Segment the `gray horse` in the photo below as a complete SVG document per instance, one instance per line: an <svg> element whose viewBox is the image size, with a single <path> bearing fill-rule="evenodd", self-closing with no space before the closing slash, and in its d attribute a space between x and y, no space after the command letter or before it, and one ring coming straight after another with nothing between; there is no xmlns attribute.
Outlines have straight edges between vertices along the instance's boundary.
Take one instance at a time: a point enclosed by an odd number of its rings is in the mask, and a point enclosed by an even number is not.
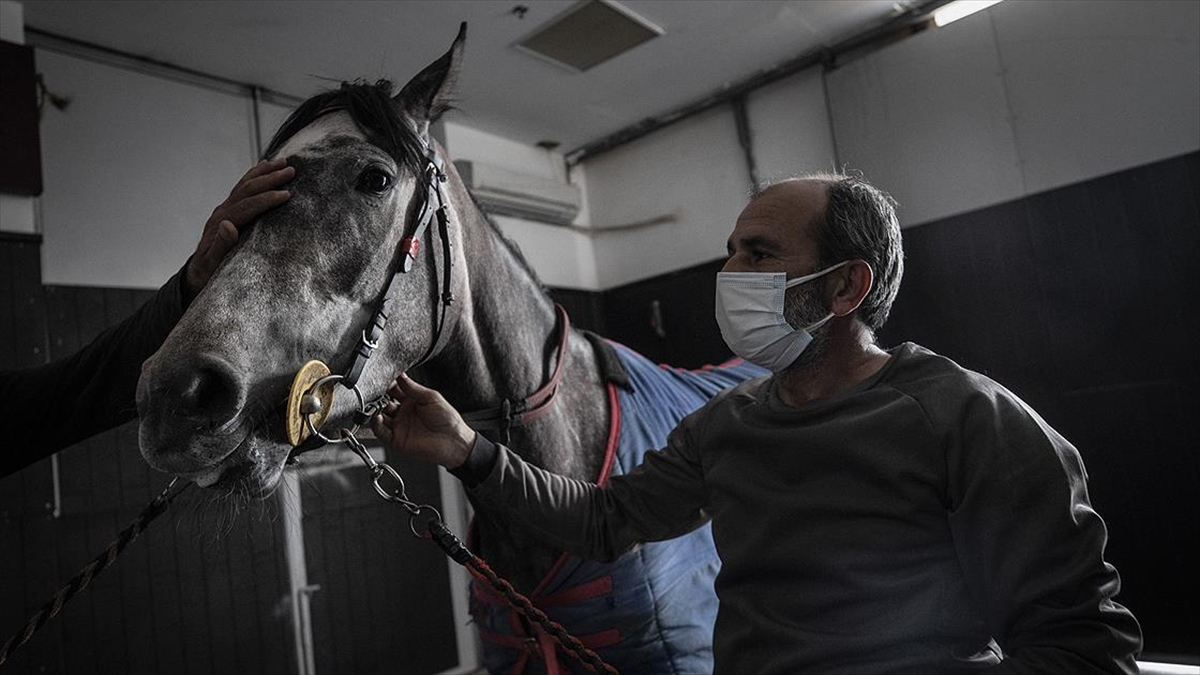
<svg viewBox="0 0 1200 675"><path fill-rule="evenodd" d="M381 306L390 318L357 384L368 398L379 395L400 370L440 390L459 411L500 411L502 401L521 402L559 376L552 397L526 425L515 412L476 415L486 434L503 439L532 463L586 481L630 469L636 458L613 456L618 436L640 444L639 452L664 445L668 428L722 387L756 373L747 371L701 382L698 374L654 367L630 351L570 329L521 255L480 212L441 149L429 138L429 125L446 109L459 68L464 35L461 31L450 50L392 96L389 83L348 84L304 102L281 127L265 154L286 157L297 169L289 202L255 222L158 352L145 363L138 390L141 453L153 467L219 490L261 497L271 494L293 449L285 440L284 408L293 375L308 359L322 360L337 372L348 370L360 351ZM475 548L495 569L536 600L579 587L600 589L578 600L575 612L557 605L550 615L586 640L623 672L703 672L711 669L710 641L715 602L711 585L718 566L708 529L626 554L636 565L584 563L544 546L522 528L484 510L477 514ZM472 610L488 646L487 666L494 671L554 668L553 646L532 657L525 647L543 636L492 604L485 589L476 589ZM684 398L646 407L660 431L647 436L637 414L612 408L616 401L682 383ZM353 397L343 393L325 428L349 426ZM614 579L635 588L636 599L612 584ZM444 219L429 215L442 204Z"/></svg>

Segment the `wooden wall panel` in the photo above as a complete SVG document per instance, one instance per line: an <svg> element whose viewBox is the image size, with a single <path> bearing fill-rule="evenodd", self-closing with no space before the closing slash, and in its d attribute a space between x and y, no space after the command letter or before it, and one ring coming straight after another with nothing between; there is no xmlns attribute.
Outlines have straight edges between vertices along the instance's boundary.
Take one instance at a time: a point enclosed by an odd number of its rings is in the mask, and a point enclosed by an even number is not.
<svg viewBox="0 0 1200 675"><path fill-rule="evenodd" d="M0 368L11 368L41 364L46 361L46 314L40 278L40 236L9 233L0 233L0 311L6 313L0 315Z"/></svg>
<svg viewBox="0 0 1200 675"><path fill-rule="evenodd" d="M606 291L603 296L605 336L635 349L653 361L683 367L694 368L727 360L731 355L721 338L713 313L716 279L716 274L724 264L724 260L715 260L700 265ZM662 334L654 329L657 318Z"/></svg>
<svg viewBox="0 0 1200 675"><path fill-rule="evenodd" d="M287 577L281 574L282 554L274 519L242 516L229 525L221 506L206 504L211 497L192 490L123 553L114 567L99 576L5 665L8 672L282 673L291 671L289 618L277 611L278 599L287 593ZM66 580L111 542L170 478L147 467L137 451L136 423L131 422L58 453L62 490L61 517L52 518L53 496L48 459L4 479L0 486L0 528L3 607L0 612L5 639ZM153 291L40 286L36 242L13 241L6 235L0 242L4 270L0 271L0 326L5 326L4 365L30 365L73 353L103 329L124 319L152 295ZM36 304L22 301L36 290Z"/></svg>
<svg viewBox="0 0 1200 675"><path fill-rule="evenodd" d="M194 493L179 498L184 502L172 506L174 522L172 529L178 576L175 581L181 610L184 664L187 675L203 675L216 672L213 656L214 651L228 650L229 646L218 641L211 630L209 582L203 559L204 550L215 543L216 533L201 534L199 524L205 520L198 514L202 506ZM162 585L169 589L172 582L171 578L162 578ZM224 622L230 618L218 616L217 621Z"/></svg>
<svg viewBox="0 0 1200 675"><path fill-rule="evenodd" d="M53 499L49 461L43 461L0 480L0 617L5 633L15 632L23 626L30 612L49 599L44 589L53 589L59 580L59 568L55 548L57 530L50 518ZM0 368L19 368L45 363L47 356L45 299L40 280L40 236L0 233ZM40 643L22 654L17 654L6 667L13 672L45 672L62 671L64 667L63 628L46 627Z"/></svg>
<svg viewBox="0 0 1200 675"><path fill-rule="evenodd" d="M22 574L19 578L23 580L23 603L5 611L7 633L14 632L24 625L26 618L49 599L49 591L56 589L66 568L60 564L56 551L57 539L63 532L45 513L28 513L11 522L19 530L23 545ZM38 645L30 644L28 653L21 655L24 667L32 671L65 667L70 646L65 624L57 626L47 626L43 628L47 633ZM64 619L79 619L87 615L88 609L85 605L70 616L63 614ZM13 661L13 671L20 667L21 661Z"/></svg>
<svg viewBox="0 0 1200 675"><path fill-rule="evenodd" d="M370 473L356 462L342 468L302 473L302 489L309 583L322 586L312 597L312 614L317 672L387 673L392 672L434 673L457 665L445 557L433 543L417 539L409 532L407 511L398 506L381 500L370 485ZM440 494L435 468L414 462L389 460L404 478L409 498L422 503L439 504Z"/></svg>
<svg viewBox="0 0 1200 675"><path fill-rule="evenodd" d="M14 304L15 300L14 257L17 247L16 242L0 239L0 368L12 368L17 366L16 360L17 356L14 350L17 319Z"/></svg>
<svg viewBox="0 0 1200 675"><path fill-rule="evenodd" d="M605 320L603 304L603 295L597 292L572 289L564 289L550 288L549 292L552 298L566 310L574 327L602 334L605 334Z"/></svg>
<svg viewBox="0 0 1200 675"><path fill-rule="evenodd" d="M188 652L195 643L196 636L186 633L184 626L184 617L192 612L181 603L180 587L182 583L177 558L175 535L176 528L169 521L166 527L152 527L142 535L146 539L138 545L146 551L146 578L129 582L148 584L150 597L146 610L149 615L152 628L155 659L154 669L146 672L186 674L188 670ZM162 517L175 519L178 515L177 511L173 514Z"/></svg>
<svg viewBox="0 0 1200 675"><path fill-rule="evenodd" d="M65 662L65 673L97 673L97 655L95 642L92 637L94 611L94 596L89 589L65 606L57 621L57 625L46 628L62 631L62 652ZM72 514L59 519L55 523L56 553L61 563L58 577L32 580L28 581L33 602L40 602L38 598L46 598L57 589L58 585L74 574L100 550L95 542L88 541L87 514ZM33 641L41 636L35 636L26 647L34 648Z"/></svg>

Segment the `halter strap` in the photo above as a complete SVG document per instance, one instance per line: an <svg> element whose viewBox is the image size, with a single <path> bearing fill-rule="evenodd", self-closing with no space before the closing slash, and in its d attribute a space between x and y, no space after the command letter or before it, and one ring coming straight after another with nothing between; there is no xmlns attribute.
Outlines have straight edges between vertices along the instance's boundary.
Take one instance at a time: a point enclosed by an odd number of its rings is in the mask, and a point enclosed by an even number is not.
<svg viewBox="0 0 1200 675"><path fill-rule="evenodd" d="M446 324L451 314L449 308L454 300L451 283L453 263L447 204L440 185L446 181L444 165L432 144L426 142L426 164L424 188L421 205L417 212L416 227L402 239L399 248L403 258L398 269L390 276L377 306L354 351L353 359L343 375L342 384L350 389L356 385L368 361L378 346L389 317L388 308L398 277L413 271L420 249L420 243L432 222L437 220L439 236L443 245L443 272L441 276L439 299L439 314L428 350L410 368L423 364L442 350L452 331ZM570 321L565 309L556 303L555 309L560 331L555 369L549 380L531 395L519 401L504 400L500 406L463 415L464 420L476 430L499 429L506 443L511 427L528 425L546 415L552 408L562 375L570 336ZM437 285L439 279L435 273L432 278Z"/></svg>
<svg viewBox="0 0 1200 675"><path fill-rule="evenodd" d="M450 331L446 329L448 310L454 299L451 286L452 274L452 244L449 234L449 221L446 202L440 186L446 179L444 164L431 143L426 142L426 166L421 205L417 212L416 228L402 239L398 249L404 254L400 266L389 278L378 304L354 349L353 359L344 374L342 383L349 389L356 385L368 361L377 347L389 317L388 307L397 278L412 271L419 253L421 240L432 221L437 219L439 235L443 243L444 262L441 287L439 317L434 329L434 336L427 351L413 366L423 364L442 349ZM435 285L438 278L433 275ZM432 205L436 198L437 206Z"/></svg>
<svg viewBox="0 0 1200 675"><path fill-rule="evenodd" d="M505 399L500 406L462 415L463 419L476 431L499 429L503 433L506 442L508 431L513 427L524 426L546 415L552 408L562 376L570 334L570 320L564 308L556 303L555 308L560 330L555 369L549 380L533 393L524 399L515 402Z"/></svg>

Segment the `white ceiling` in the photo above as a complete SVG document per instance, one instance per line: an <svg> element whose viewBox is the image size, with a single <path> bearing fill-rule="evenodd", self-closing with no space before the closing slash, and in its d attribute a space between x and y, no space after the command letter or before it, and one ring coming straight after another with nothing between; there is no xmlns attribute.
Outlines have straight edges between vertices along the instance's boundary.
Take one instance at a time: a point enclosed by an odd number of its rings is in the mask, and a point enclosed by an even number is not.
<svg viewBox="0 0 1200 675"><path fill-rule="evenodd" d="M912 4L912 0L624 0L623 5L664 29L664 35L583 73L573 73L518 51L513 45L540 24L575 4L573 0L429 0L352 2L343 0L201 1L194 0L110 1L23 0L25 26L303 98L344 79L389 77L400 85L447 49L461 20L469 23L465 62L459 86L458 120L471 126L529 143L552 139L568 150L698 98L774 64L868 28ZM522 20L510 11L519 4L530 8Z"/></svg>

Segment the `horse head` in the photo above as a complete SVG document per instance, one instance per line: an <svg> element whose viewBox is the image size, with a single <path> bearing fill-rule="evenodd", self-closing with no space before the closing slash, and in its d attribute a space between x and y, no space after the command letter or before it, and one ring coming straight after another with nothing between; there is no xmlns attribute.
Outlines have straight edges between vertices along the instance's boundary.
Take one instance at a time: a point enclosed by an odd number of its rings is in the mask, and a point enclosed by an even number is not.
<svg viewBox="0 0 1200 675"><path fill-rule="evenodd" d="M155 355L145 362L138 387L139 437L143 457L158 470L194 479L200 484L263 497L274 488L292 448L285 439L284 412L293 375L306 360L323 360L336 374L348 369L397 268L412 268L396 277L387 296L388 327L358 385L366 396L381 395L392 375L431 355L443 292L465 293L463 277L442 277L447 264L462 269L460 232L432 225L424 238L427 243L446 237L445 245L409 244L415 227L429 221L431 199L445 203L453 220L455 205L438 188L442 152L429 137L429 125L446 109L459 68L465 34L465 23L449 51L414 77L393 97L389 82L346 84L305 101L284 123L267 148L266 157L285 157L296 169L290 200L242 231L239 242ZM340 395L327 426L348 426L353 396Z"/></svg>

